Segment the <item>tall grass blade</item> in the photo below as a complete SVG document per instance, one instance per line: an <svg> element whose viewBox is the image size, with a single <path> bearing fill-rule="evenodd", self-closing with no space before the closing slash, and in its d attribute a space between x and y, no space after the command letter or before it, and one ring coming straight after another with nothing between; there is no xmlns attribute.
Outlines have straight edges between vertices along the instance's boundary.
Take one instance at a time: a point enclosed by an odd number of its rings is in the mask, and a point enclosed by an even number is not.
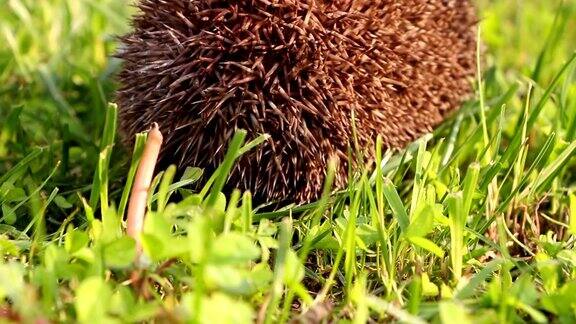
<svg viewBox="0 0 576 324"><path fill-rule="evenodd" d="M100 146L100 155L92 186L90 198L90 206L95 209L101 196L105 194L102 191L102 187L109 185L106 183L102 183L103 178L107 179L109 163L113 144L114 146L115 137L117 126L117 106L111 103L106 111L106 119Z"/></svg>
<svg viewBox="0 0 576 324"><path fill-rule="evenodd" d="M386 199L388 203L392 210L393 214L397 221L403 233L406 231L410 223L409 217L397 191L394 185L390 179L386 178L385 177L383 185L383 192Z"/></svg>

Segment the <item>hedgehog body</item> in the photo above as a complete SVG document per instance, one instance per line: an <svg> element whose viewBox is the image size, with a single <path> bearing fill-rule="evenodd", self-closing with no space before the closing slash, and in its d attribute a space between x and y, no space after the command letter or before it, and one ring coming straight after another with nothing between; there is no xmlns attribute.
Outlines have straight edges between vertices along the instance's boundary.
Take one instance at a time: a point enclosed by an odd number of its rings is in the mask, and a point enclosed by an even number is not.
<svg viewBox="0 0 576 324"><path fill-rule="evenodd" d="M369 158L377 135L381 135L386 148L400 148L437 125L470 94L475 62L475 16L473 7L467 0L140 0L140 13L133 18L134 31L122 38L123 46L118 55L124 61L117 98L120 109L121 134L128 144L136 134L149 128L153 121L159 124L165 139L160 161L162 165L197 166L213 171L222 160L228 143L236 129L245 129L252 138L264 133L271 135L266 143L240 158L229 179L230 186L250 191L260 201L307 202L317 198L321 191L329 159L335 156L339 161L334 183L338 189L346 185L348 170L348 153L355 127L357 141Z"/></svg>

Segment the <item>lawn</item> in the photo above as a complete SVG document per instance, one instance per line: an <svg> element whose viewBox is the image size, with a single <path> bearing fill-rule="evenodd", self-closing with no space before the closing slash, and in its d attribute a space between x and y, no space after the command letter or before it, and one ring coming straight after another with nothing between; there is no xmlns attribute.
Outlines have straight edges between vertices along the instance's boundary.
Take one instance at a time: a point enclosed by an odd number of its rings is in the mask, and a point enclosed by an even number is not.
<svg viewBox="0 0 576 324"><path fill-rule="evenodd" d="M387 152L375 146L378 168L353 170L348 188L308 205L271 211L252 204L250 195L236 191L227 196L221 193L228 169L219 168L208 185L192 191L202 171L191 167L181 176L171 167L156 176L147 202L148 212L141 237L144 254L138 258L135 240L125 234L124 221L128 196L146 135L138 136L135 152L128 151L117 141L114 75L122 63L114 57L118 35L130 30L129 17L134 11L127 0L0 0L0 322L200 322L204 323L285 322L366 322L451 323L576 322L576 143L576 1L508 0L477 0L480 14L481 58L475 96L431 135L420 139L401 152ZM246 146L239 136L229 149L226 162L232 162Z"/></svg>

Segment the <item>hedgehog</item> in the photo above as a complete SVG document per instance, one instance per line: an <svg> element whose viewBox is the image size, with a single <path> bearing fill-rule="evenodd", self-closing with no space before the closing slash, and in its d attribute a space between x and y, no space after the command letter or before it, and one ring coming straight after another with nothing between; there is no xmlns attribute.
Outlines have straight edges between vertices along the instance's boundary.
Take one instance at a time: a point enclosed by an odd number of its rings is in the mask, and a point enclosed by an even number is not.
<svg viewBox="0 0 576 324"><path fill-rule="evenodd" d="M124 142L129 146L136 133L144 131L154 122L159 124L165 140L158 165L175 164L181 169L194 165L213 172L222 161L228 144L236 130L244 128L251 139L265 133L269 135L265 143L239 158L229 177L228 186L251 192L256 200L265 202L304 203L319 199L330 159L338 161L334 179L334 188L346 187L350 167L349 152L356 144L367 159L372 158L376 137L380 136L386 149L399 149L422 135L431 131L470 96L475 72L477 19L472 2L465 0L140 0L130 33L121 37L121 45L117 56L123 60L116 100L119 107L120 133Z"/></svg>

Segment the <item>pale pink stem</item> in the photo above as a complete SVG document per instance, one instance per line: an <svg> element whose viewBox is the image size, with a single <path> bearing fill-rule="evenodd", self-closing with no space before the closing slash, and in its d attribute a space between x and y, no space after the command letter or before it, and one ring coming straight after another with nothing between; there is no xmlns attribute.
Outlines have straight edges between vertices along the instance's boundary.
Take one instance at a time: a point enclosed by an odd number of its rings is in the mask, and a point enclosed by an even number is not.
<svg viewBox="0 0 576 324"><path fill-rule="evenodd" d="M138 167L130 197L127 213L127 234L136 240L138 253L140 256L141 250L140 234L143 230L144 218L146 210L147 198L148 193L154 174L155 167L157 162L163 140L158 124L154 123L152 128L149 132L143 153Z"/></svg>

